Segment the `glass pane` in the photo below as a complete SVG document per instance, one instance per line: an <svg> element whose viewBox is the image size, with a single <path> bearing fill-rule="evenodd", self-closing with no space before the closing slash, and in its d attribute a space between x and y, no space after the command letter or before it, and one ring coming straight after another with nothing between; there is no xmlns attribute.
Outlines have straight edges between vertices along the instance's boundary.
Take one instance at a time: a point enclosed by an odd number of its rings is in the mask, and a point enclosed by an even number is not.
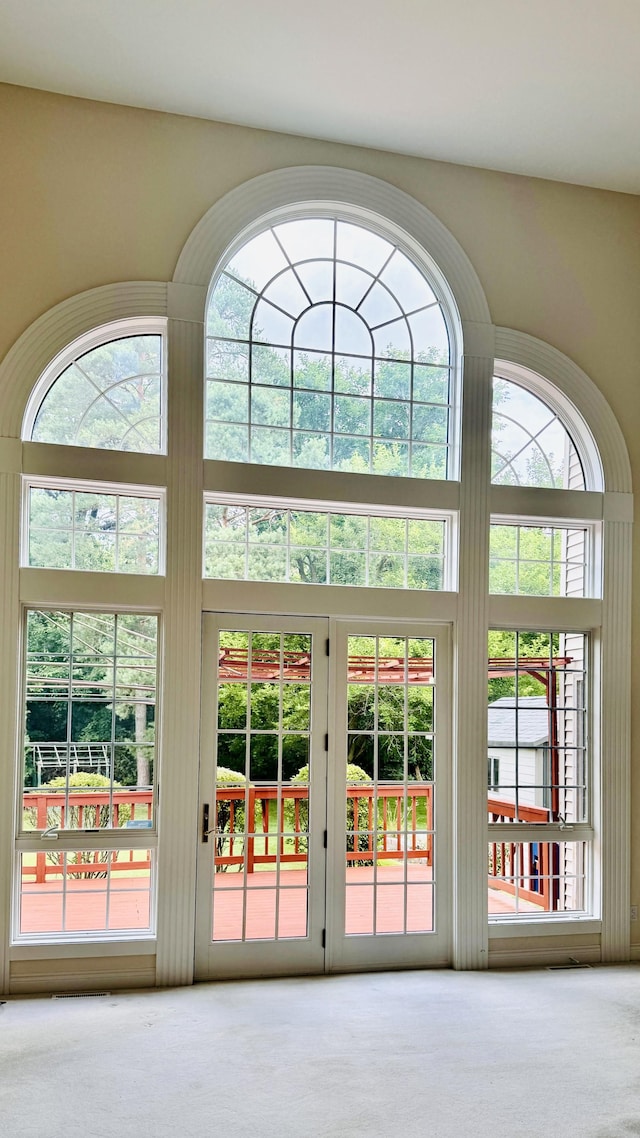
<svg viewBox="0 0 640 1138"><path fill-rule="evenodd" d="M308 305L308 299L296 275L292 269L287 269L274 278L266 287L263 294L266 299L283 310L295 319Z"/></svg>
<svg viewBox="0 0 640 1138"><path fill-rule="evenodd" d="M163 448L163 418L162 339L155 334L116 339L84 353L65 369L48 390L37 413L31 437L34 441L146 453L160 453Z"/></svg>
<svg viewBox="0 0 640 1138"><path fill-rule="evenodd" d="M558 821L575 823L587 821L588 742L585 697L587 689L587 638L581 633L507 632L495 631L489 634L488 713L488 799L489 821L496 822L544 823Z"/></svg>
<svg viewBox="0 0 640 1138"><path fill-rule="evenodd" d="M345 879L347 890L347 935L396 935L433 931L434 783L434 695L433 672L434 646L432 638L379 636L351 636L348 641L347 693L348 719L346 785L346 824Z"/></svg>
<svg viewBox="0 0 640 1138"><path fill-rule="evenodd" d="M307 864L309 849L309 825L312 638L306 633L254 632L250 634L230 631L220 632L218 676L218 722L230 725L218 730L215 841L211 844L214 861L213 940L252 940L307 936Z"/></svg>
<svg viewBox="0 0 640 1138"><path fill-rule="evenodd" d="M586 576L588 543L586 530L561 527L525 526L494 524L490 530L490 590L495 593L549 596L583 596Z"/></svg>
<svg viewBox="0 0 640 1138"><path fill-rule="evenodd" d="M332 371L332 357L330 353L295 351L294 356L294 368L293 379L294 387L322 391L327 391L331 389Z"/></svg>
<svg viewBox="0 0 640 1138"><path fill-rule="evenodd" d="M247 385L224 381L215 379L207 382L207 419L235 423L247 423L249 418L248 401L249 389Z"/></svg>
<svg viewBox="0 0 640 1138"><path fill-rule="evenodd" d="M248 509L230 502L222 504L207 503L205 527L205 573L207 577L379 587L442 588L444 581L444 522L332 514L321 511L284 510L267 505ZM435 552L433 557L407 554L407 549Z"/></svg>
<svg viewBox="0 0 640 1138"><path fill-rule="evenodd" d="M19 935L30 937L94 933L147 932L151 929L152 856L149 850L90 851L84 850L68 852L49 849L20 854Z"/></svg>
<svg viewBox="0 0 640 1138"><path fill-rule="evenodd" d="M318 217L286 222L253 237L234 254L211 294L208 315L207 377L222 388L209 394L206 457L314 469L334 469L394 476L440 478L447 476L449 377L449 341L442 309L422 270L391 242L357 224ZM237 430L249 414L250 438ZM300 394L285 404L282 397L292 389ZM293 437L277 437L276 430L295 430ZM371 449L370 432L383 442ZM232 425L233 431L222 432L215 424ZM250 396L230 389L251 387ZM412 400L434 406L412 408Z"/></svg>
<svg viewBox="0 0 640 1138"><path fill-rule="evenodd" d="M159 521L160 503L158 499L53 488L31 487L29 493L29 534L30 564L48 568L60 568L141 573L157 573L159 557ZM59 526L65 519L66 531L61 533Z"/></svg>
<svg viewBox="0 0 640 1138"><path fill-rule="evenodd" d="M394 295L405 312L410 312L436 303L436 297L423 276L407 257L404 253L396 249L383 271L380 278Z"/></svg>
<svg viewBox="0 0 640 1138"><path fill-rule="evenodd" d="M207 341L207 379L232 380L241 383L247 384L249 380L249 350L248 346L210 337Z"/></svg>
<svg viewBox="0 0 640 1138"><path fill-rule="evenodd" d="M27 622L26 687L29 697L26 702L23 813L23 828L42 830L54 825L65 829L93 829L128 826L141 819L150 824L153 811L157 618L139 615L29 612Z"/></svg>
<svg viewBox="0 0 640 1138"><path fill-rule="evenodd" d="M587 911L589 906L586 885L586 878L590 846L587 842L560 841L554 842L490 843L488 861L489 916L504 917L510 916L531 919L545 913L574 913Z"/></svg>
<svg viewBox="0 0 640 1138"><path fill-rule="evenodd" d="M585 489L584 475L580 459L568 432L559 418L542 400L514 382L495 377L493 392L492 457L492 482L500 484L575 489Z"/></svg>

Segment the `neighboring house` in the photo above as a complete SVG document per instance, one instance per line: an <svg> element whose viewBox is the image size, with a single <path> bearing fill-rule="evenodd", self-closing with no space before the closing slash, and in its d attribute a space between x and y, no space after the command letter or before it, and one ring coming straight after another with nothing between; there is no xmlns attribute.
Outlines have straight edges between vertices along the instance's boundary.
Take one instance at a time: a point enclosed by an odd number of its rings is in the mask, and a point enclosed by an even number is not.
<svg viewBox="0 0 640 1138"><path fill-rule="evenodd" d="M507 696L498 699L488 707L488 786L492 796L512 802L516 799L517 786L519 804L550 808L549 709L544 696L519 697L516 704L515 697Z"/></svg>

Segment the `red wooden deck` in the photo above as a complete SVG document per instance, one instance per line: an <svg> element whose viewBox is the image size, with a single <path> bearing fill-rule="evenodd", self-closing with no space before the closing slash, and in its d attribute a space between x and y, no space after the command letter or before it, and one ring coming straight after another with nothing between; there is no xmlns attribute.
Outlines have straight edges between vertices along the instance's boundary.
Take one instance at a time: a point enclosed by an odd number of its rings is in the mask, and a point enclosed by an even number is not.
<svg viewBox="0 0 640 1138"><path fill-rule="evenodd" d="M284 830L284 798L292 799L295 812L295 832L276 839L271 832L269 803L281 794L276 787L249 788L248 815L257 832L251 834L235 833L235 807L245 803L245 788L217 788L216 798L229 811L229 831L221 835L222 849L215 856L220 871L215 875L213 932L214 940L256 940L306 936L307 908L306 835L300 832L300 804L309 795L306 786L286 787L279 806ZM415 783L405 789L394 785L378 787L383 827L373 838L374 808L371 788L360 784L347 787L353 818L359 821L364 808L369 824L347 854L346 931L353 935L431 931L433 896L432 873L432 787ZM23 862L20 928L22 935L143 931L150 929L150 852L141 848L106 856L106 851L67 856L66 865L63 856L41 846ZM519 911L537 912L550 908L551 897L547 875L548 843L540 845L538 852L544 874L539 880L540 894L522 891L533 879L530 848L517 858L515 843L492 843L491 865L518 867L514 880L520 879ZM38 814L39 829L43 829L52 809L58 810L63 825L64 795L57 791L27 790L24 801ZM489 914L513 913L516 909L513 884L489 880ZM121 790L112 796L116 811L126 804L132 818L136 809L151 819L152 793ZM107 792L74 791L70 803L79 811L110 804ZM410 831L404 848L400 849L398 834L387 830L388 817L398 818L405 809L410 811ZM490 820L513 820L514 805L490 798ZM426 799L427 831L417 831L417 800ZM247 875L246 906L242 878L246 858ZM281 860L278 889L276 861ZM374 880L373 858L379 862ZM405 792L410 806L403 806Z"/></svg>
<svg viewBox="0 0 640 1138"><path fill-rule="evenodd" d="M108 900L105 880L68 880L64 900L60 881L24 884L21 905L20 931L24 934L94 933L102 931L145 931L149 929L150 894L138 878L117 877L111 881ZM244 936L249 940L273 939L276 933L281 938L305 936L307 919L307 875L304 869L282 870L279 902L276 910L276 872L260 871L247 876L247 901ZM403 932L405 927L405 890L400 866L377 866L377 888L373 883L373 867L348 867L347 875L346 931L352 935L365 935L373 932L382 933ZM243 905L242 876L235 873L216 875L214 909L214 933L216 941L241 939L242 935ZM430 932L432 904L431 868L425 865L408 865L406 896L406 932ZM514 912L514 898L504 891L489 889L489 912L495 914ZM540 906L520 900L520 908L540 912ZM374 918L374 887L377 895Z"/></svg>

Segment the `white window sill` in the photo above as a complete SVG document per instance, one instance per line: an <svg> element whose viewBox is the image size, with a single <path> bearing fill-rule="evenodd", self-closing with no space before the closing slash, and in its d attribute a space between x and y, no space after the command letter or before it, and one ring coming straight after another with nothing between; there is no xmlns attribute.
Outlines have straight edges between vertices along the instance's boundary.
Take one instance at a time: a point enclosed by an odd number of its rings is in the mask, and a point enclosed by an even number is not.
<svg viewBox="0 0 640 1138"><path fill-rule="evenodd" d="M106 957L142 955L156 955L157 939L153 934L145 938L137 936L129 940L121 938L117 940L103 939L52 941L54 940L13 943L9 951L10 960L57 959L55 958Z"/></svg>
<svg viewBox="0 0 640 1138"><path fill-rule="evenodd" d="M532 920L506 919L489 920L489 939L523 938L535 936L561 936L585 934L601 934L602 922L587 915L570 917L553 915L545 919Z"/></svg>

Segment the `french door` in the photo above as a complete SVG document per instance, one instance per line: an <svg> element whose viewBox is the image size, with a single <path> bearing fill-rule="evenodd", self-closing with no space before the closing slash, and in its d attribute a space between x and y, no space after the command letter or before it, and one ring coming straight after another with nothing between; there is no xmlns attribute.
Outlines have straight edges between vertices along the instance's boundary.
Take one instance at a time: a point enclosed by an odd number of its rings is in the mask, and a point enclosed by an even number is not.
<svg viewBox="0 0 640 1138"><path fill-rule="evenodd" d="M204 621L201 784L197 901L196 978L289 974L335 970L447 964L450 952L449 635L447 627L381 622L206 614Z"/></svg>

